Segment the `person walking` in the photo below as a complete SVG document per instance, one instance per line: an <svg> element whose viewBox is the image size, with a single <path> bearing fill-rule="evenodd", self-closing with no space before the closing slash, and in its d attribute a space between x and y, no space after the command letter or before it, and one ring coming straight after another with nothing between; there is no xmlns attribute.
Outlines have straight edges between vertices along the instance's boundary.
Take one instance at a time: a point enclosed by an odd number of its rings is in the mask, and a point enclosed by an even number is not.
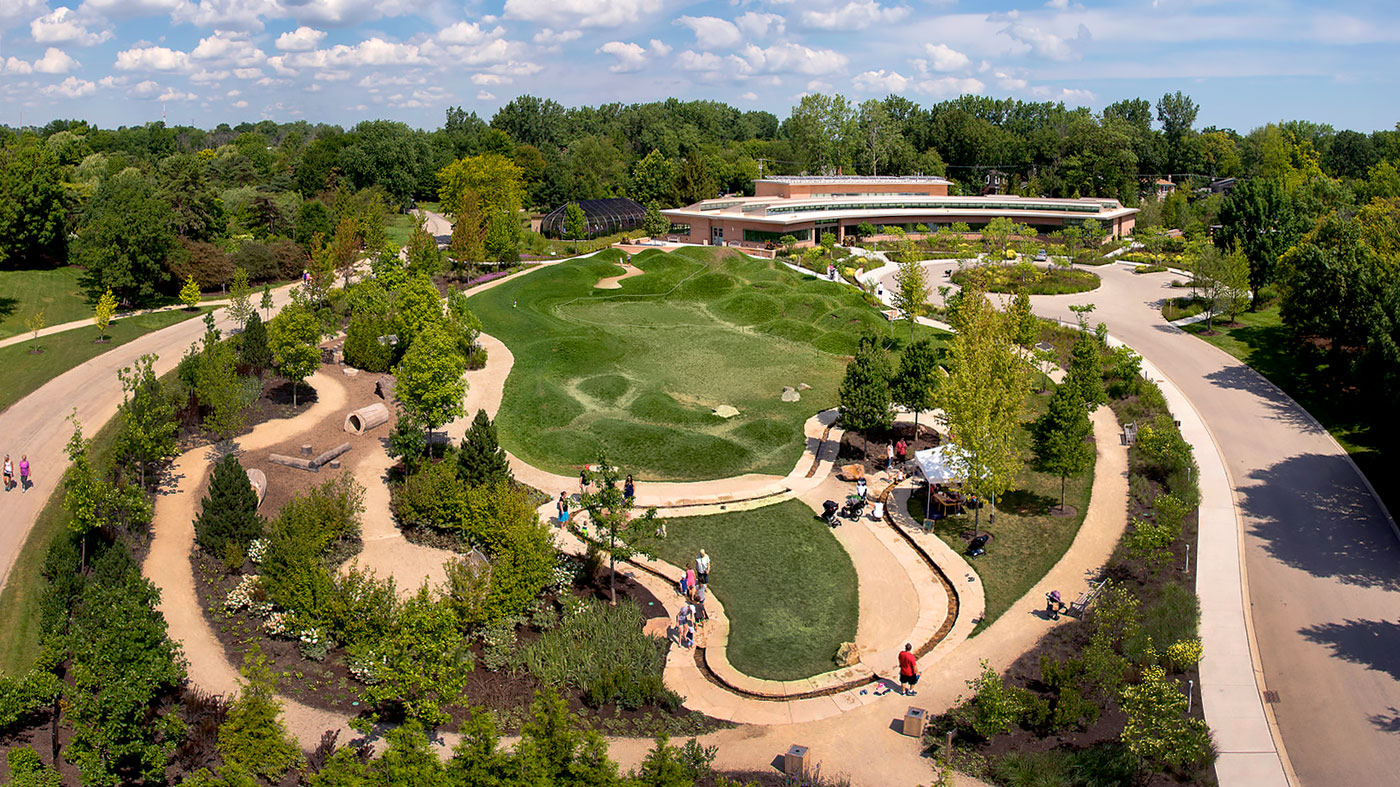
<svg viewBox="0 0 1400 787"><path fill-rule="evenodd" d="M693 639L693 634L691 628L693 617L693 608L688 604L683 604L677 614L678 640L678 644L685 649L690 649Z"/></svg>
<svg viewBox="0 0 1400 787"><path fill-rule="evenodd" d="M589 480L586 466L580 470L579 480L580 484L580 493L581 495L586 493L589 485Z"/></svg>
<svg viewBox="0 0 1400 787"><path fill-rule="evenodd" d="M556 505L558 520L558 526L562 527L568 522L569 516L569 501L566 491L561 491Z"/></svg>
<svg viewBox="0 0 1400 787"><path fill-rule="evenodd" d="M27 455L22 455L19 465L21 489L22 493L28 489L30 485L30 466L27 459Z"/></svg>
<svg viewBox="0 0 1400 787"><path fill-rule="evenodd" d="M906 643L904 650L898 654L900 687L903 695L912 696L917 694L913 687L919 682L919 671L916 658L912 651L912 643Z"/></svg>
<svg viewBox="0 0 1400 787"><path fill-rule="evenodd" d="M686 595L687 599L692 597L698 584L698 579L695 571L692 566L686 570L685 578L687 591Z"/></svg>
<svg viewBox="0 0 1400 787"><path fill-rule="evenodd" d="M893 469L895 458L895 447L894 443L887 444L887 471Z"/></svg>
<svg viewBox="0 0 1400 787"><path fill-rule="evenodd" d="M706 550L702 549L696 560L696 573L699 584L703 585L708 584L711 562Z"/></svg>
<svg viewBox="0 0 1400 787"><path fill-rule="evenodd" d="M7 492L10 491L14 484L13 474L14 470L10 455L6 454L3 461L4 490Z"/></svg>
<svg viewBox="0 0 1400 787"><path fill-rule="evenodd" d="M635 486L633 478L631 474L628 474L625 480L624 487L624 497L626 501L630 503L635 496Z"/></svg>
<svg viewBox="0 0 1400 787"><path fill-rule="evenodd" d="M707 620L708 616L705 607L705 601L707 594L707 584L702 582L696 589L694 605L695 609L695 620L697 627Z"/></svg>

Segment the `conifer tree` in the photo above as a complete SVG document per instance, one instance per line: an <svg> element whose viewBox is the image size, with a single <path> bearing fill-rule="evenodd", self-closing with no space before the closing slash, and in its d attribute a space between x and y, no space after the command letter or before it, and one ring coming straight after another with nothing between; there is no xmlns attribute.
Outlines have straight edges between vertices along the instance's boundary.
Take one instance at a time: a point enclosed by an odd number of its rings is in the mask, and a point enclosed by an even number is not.
<svg viewBox="0 0 1400 787"><path fill-rule="evenodd" d="M859 347L853 360L848 364L845 375L839 390L839 403L841 422L845 429L861 432L889 429L892 423L890 379L890 370L877 336L867 334L861 338Z"/></svg>
<svg viewBox="0 0 1400 787"><path fill-rule="evenodd" d="M933 393L938 366L934 350L927 340L920 339L908 345L901 354L899 368L891 384L892 399L896 404L915 413L914 434L917 441L919 413L933 406Z"/></svg>
<svg viewBox="0 0 1400 787"><path fill-rule="evenodd" d="M513 477L505 451L499 445L494 425L483 410L479 409L475 415L473 422L464 437L458 457L460 479L470 486L482 486L511 481Z"/></svg>
<svg viewBox="0 0 1400 787"><path fill-rule="evenodd" d="M1064 511L1066 478L1087 470L1092 460L1095 447L1087 441L1092 429L1085 403L1079 399L1079 394L1067 385L1060 385L1049 400L1047 412L1035 423L1034 435L1035 449L1041 467L1061 477L1060 511Z"/></svg>
<svg viewBox="0 0 1400 787"><path fill-rule="evenodd" d="M241 674L243 679L240 694L230 707L226 719L218 731L217 747L224 761L225 767L260 776L275 784L300 758L299 748L281 720L281 705L276 696L276 676L260 647L256 645L246 654Z"/></svg>
<svg viewBox="0 0 1400 787"><path fill-rule="evenodd" d="M1107 402L1107 397L1103 382L1103 371L1100 350L1101 346L1097 337L1086 331L1081 331L1073 346L1064 384L1072 390L1090 410L1099 405Z"/></svg>
<svg viewBox="0 0 1400 787"><path fill-rule="evenodd" d="M266 326L256 311L252 311L244 324L244 329L239 339L239 359L241 363L251 368L256 372L260 372L271 364L272 360L271 351L268 344L268 336Z"/></svg>
<svg viewBox="0 0 1400 787"><path fill-rule="evenodd" d="M258 500L245 471L234 455L228 454L215 465L207 494L202 503L201 513L194 523L197 542L201 548L216 556L223 556L229 543L235 544L241 549L245 549L249 543L263 533L264 524L257 512Z"/></svg>

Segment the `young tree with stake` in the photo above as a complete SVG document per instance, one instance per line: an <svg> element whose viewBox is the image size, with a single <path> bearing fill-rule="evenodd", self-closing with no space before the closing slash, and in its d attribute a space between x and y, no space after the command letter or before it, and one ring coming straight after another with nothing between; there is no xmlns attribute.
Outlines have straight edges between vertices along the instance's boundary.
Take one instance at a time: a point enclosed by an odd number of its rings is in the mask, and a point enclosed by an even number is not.
<svg viewBox="0 0 1400 787"><path fill-rule="evenodd" d="M894 305L903 315L909 325L911 344L914 339L914 330L917 317L930 297L930 288L926 271L920 263L912 259L908 259L900 263L895 276Z"/></svg>
<svg viewBox="0 0 1400 787"><path fill-rule="evenodd" d="M1043 468L1061 477L1061 494L1059 510L1064 513L1066 480L1068 476L1078 474L1090 467L1095 449L1088 441L1092 428L1085 404L1070 386L1060 385L1050 399L1047 412L1035 423L1034 436L1036 453Z"/></svg>
<svg viewBox="0 0 1400 787"><path fill-rule="evenodd" d="M583 493L580 498L581 504L602 545L609 553L610 591L610 603L616 604L616 563L619 558L625 561L638 554L647 554L642 545L655 531L656 508L649 508L639 517L632 517L633 500L626 497L619 483L621 472L608 461L606 455L600 455L596 469L585 470L591 491Z"/></svg>
<svg viewBox="0 0 1400 787"><path fill-rule="evenodd" d="M293 303L284 308L281 313L268 324L268 344L272 354L272 364L278 374L293 383L293 407L297 405L297 388L301 381L316 371L320 364L320 352L317 345L320 339L320 328L314 315L308 307L300 303Z"/></svg>
<svg viewBox="0 0 1400 787"><path fill-rule="evenodd" d="M104 344L107 340L105 332L111 321L117 307L117 300L109 287L99 299L95 306L93 320L95 325L99 330L98 342Z"/></svg>

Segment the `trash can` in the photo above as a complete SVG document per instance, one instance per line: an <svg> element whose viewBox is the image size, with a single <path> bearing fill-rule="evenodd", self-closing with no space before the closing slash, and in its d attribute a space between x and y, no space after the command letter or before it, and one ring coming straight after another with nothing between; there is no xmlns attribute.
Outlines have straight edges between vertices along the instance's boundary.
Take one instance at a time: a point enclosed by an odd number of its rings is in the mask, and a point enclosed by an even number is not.
<svg viewBox="0 0 1400 787"><path fill-rule="evenodd" d="M805 774L806 770L806 761L808 753L808 747L793 744L784 756L784 773L789 776L801 776Z"/></svg>
<svg viewBox="0 0 1400 787"><path fill-rule="evenodd" d="M927 718L927 711L921 708L909 707L906 712L903 722L903 735L919 738L922 735Z"/></svg>

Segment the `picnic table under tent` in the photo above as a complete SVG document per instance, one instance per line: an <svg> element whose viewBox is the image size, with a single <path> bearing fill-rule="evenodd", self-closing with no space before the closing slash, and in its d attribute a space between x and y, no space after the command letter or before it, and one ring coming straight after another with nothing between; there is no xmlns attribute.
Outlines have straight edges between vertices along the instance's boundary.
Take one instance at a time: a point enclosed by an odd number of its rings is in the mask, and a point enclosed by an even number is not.
<svg viewBox="0 0 1400 787"><path fill-rule="evenodd" d="M958 508L958 502L939 493L934 493L933 487L938 484L961 483L967 479L966 463L962 450L954 444L946 443L935 447L914 452L914 459L920 473L927 483L929 508L936 499L940 506L940 515L946 515L950 511ZM926 517L931 513L926 510Z"/></svg>

